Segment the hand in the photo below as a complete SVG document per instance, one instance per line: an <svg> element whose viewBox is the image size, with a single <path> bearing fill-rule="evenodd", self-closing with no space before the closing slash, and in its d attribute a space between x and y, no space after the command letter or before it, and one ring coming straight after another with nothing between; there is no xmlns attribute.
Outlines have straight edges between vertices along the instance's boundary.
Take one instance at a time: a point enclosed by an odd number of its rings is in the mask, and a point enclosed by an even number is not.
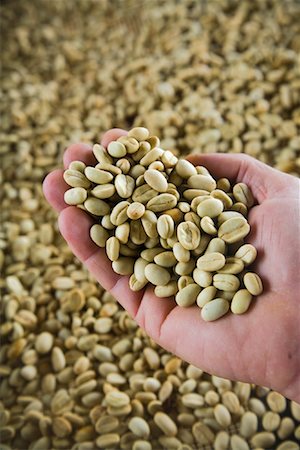
<svg viewBox="0 0 300 450"><path fill-rule="evenodd" d="M240 316L230 314L215 322L203 322L198 306L186 308L178 307L173 298L163 299L155 297L152 287L147 287L144 292L132 292L128 287L128 277L115 275L104 250L95 245L88 236L93 219L80 209L66 205L64 201L64 192L70 187L63 181L62 170L52 171L44 181L44 192L48 201L59 213L59 229L72 250L104 288L109 290L112 294L146 332L161 346L209 373L232 379L268 386L295 400L300 402L300 337L299 226L299 180L289 175L281 173L246 155L215 154L211 155L194 155L189 158L192 163L205 165L215 178L226 177L249 185L258 203L249 213L251 232L246 240L258 249L258 256L254 269L262 277L265 292L255 300L249 312ZM74 160L80 160L92 166L95 162L91 147L84 144L74 144L67 149L64 156L65 169ZM103 136L102 144L105 148L111 142L127 132L120 129L112 129Z"/></svg>

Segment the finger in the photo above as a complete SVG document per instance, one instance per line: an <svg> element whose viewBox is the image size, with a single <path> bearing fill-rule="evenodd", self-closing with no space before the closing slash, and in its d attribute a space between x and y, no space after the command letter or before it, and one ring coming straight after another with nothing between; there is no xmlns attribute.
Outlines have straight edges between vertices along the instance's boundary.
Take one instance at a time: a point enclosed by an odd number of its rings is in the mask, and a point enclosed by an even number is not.
<svg viewBox="0 0 300 450"><path fill-rule="evenodd" d="M45 179L43 183L43 190L45 197L50 204L55 210L59 212L68 206L64 201L64 195L65 191L69 189L69 187L63 178L63 170L57 169L48 174Z"/></svg>
<svg viewBox="0 0 300 450"><path fill-rule="evenodd" d="M93 154L92 152L92 148L90 145L82 143L76 143L78 144L73 144L68 147L65 152L63 158L64 168L68 168L71 162L74 161L81 161L85 163L87 165L95 165L96 163L96 159Z"/></svg>
<svg viewBox="0 0 300 450"><path fill-rule="evenodd" d="M101 144L106 148L110 142L116 140L120 137L122 136L126 136L128 133L127 131L119 128L113 128L104 133L104 134L101 140Z"/></svg>
<svg viewBox="0 0 300 450"><path fill-rule="evenodd" d="M214 177L219 178L225 177L231 180L235 180L246 183L251 189L253 194L259 203L263 202L267 197L271 196L276 192L286 188L286 179L284 179L284 174L249 156L244 154L201 154L199 155L190 155L188 158L193 164L205 166L211 173Z"/></svg>

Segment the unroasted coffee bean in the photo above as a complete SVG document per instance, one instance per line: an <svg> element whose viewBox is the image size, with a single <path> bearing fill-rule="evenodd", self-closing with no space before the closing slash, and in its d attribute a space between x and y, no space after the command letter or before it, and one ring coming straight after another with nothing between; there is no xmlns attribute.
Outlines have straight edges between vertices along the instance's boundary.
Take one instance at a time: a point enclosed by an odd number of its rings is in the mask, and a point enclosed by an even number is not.
<svg viewBox="0 0 300 450"><path fill-rule="evenodd" d="M246 288L251 294L256 296L261 294L263 289L261 280L257 274L250 272L249 272L244 275L243 281Z"/></svg>
<svg viewBox="0 0 300 450"><path fill-rule="evenodd" d="M170 274L165 268L161 267L156 264L150 263L145 268L145 275L149 282L156 286L163 286L167 284L170 280L171 277Z"/></svg>
<svg viewBox="0 0 300 450"><path fill-rule="evenodd" d="M201 235L199 229L194 223L187 221L188 222L183 222L178 225L177 230L177 237L181 245L187 250L193 250L197 248L200 242Z"/></svg>
<svg viewBox="0 0 300 450"><path fill-rule="evenodd" d="M168 183L166 179L162 173L157 170L149 169L144 173L144 178L147 184L153 189L159 192L163 193L167 191L168 187Z"/></svg>
<svg viewBox="0 0 300 450"><path fill-rule="evenodd" d="M74 187L74 188L67 190L64 195L64 201L69 205L78 205L84 203L87 197L87 192L84 188L80 187Z"/></svg>
<svg viewBox="0 0 300 450"><path fill-rule="evenodd" d="M224 267L226 261L224 255L220 253L214 252L210 253L208 253L200 257L197 261L197 268L204 271L211 272L219 270L223 267Z"/></svg>
<svg viewBox="0 0 300 450"><path fill-rule="evenodd" d="M220 214L221 214L224 208L223 203L219 200L214 198L210 198L203 201L198 205L197 209L197 213L200 217L204 218L203 217L207 216L211 218L215 218Z"/></svg>
<svg viewBox="0 0 300 450"><path fill-rule="evenodd" d="M171 237L173 235L174 231L174 221L170 215L164 214L163 214L158 218L157 223L157 229L158 233L162 238L167 239Z"/></svg>
<svg viewBox="0 0 300 450"><path fill-rule="evenodd" d="M92 226L90 230L90 236L93 241L100 247L102 247L104 248L109 237L109 234L107 230L100 225L98 224L96 224Z"/></svg>
<svg viewBox="0 0 300 450"><path fill-rule="evenodd" d="M234 217L225 221L220 227L218 232L218 236L223 239L226 243L231 244L239 241L245 237L250 232L250 227L246 219L238 217Z"/></svg>
<svg viewBox="0 0 300 450"><path fill-rule="evenodd" d="M249 308L252 299L252 295L250 293L247 289L242 289L238 291L237 291L235 295L233 296L231 304L231 311L235 314L242 314L246 312Z"/></svg>
<svg viewBox="0 0 300 450"><path fill-rule="evenodd" d="M103 200L96 198L90 197L84 202L84 206L87 211L93 215L98 216L103 216L109 213L110 209L108 204Z"/></svg>
<svg viewBox="0 0 300 450"><path fill-rule="evenodd" d="M240 284L239 278L234 275L230 274L217 274L213 276L213 283L216 288L222 291L236 291Z"/></svg>
<svg viewBox="0 0 300 450"><path fill-rule="evenodd" d="M200 292L201 288L196 284L189 284L178 292L175 298L176 302L179 306L185 307L190 306L196 302L197 297Z"/></svg>
<svg viewBox="0 0 300 450"><path fill-rule="evenodd" d="M230 304L225 300L221 298L217 298L213 300L212 300L205 304L201 311L201 317L206 321L213 321L218 319L225 315L228 312Z"/></svg>

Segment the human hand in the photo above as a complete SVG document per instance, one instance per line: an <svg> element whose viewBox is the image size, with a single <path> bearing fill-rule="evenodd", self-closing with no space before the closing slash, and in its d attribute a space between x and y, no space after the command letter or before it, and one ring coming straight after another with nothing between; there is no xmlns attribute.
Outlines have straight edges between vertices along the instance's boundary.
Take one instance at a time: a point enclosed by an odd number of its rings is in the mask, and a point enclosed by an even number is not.
<svg viewBox="0 0 300 450"><path fill-rule="evenodd" d="M246 240L258 249L258 257L253 268L263 279L264 293L256 300L248 313L238 316L231 314L216 322L203 322L198 306L183 308L177 306L173 298L162 299L155 296L152 287L148 286L144 291L134 292L129 289L127 277L114 274L104 249L98 247L88 236L93 219L80 209L66 205L64 201L64 193L69 187L63 179L63 170L56 170L49 174L44 182L44 192L48 201L59 213L59 229L72 250L104 288L109 290L112 294L146 332L161 346L209 373L232 379L268 386L295 400L300 402L300 335L299 322L300 316L299 245L299 181L291 176L277 171L258 161L245 155L215 154L191 156L189 160L194 163L204 165L215 178L226 177L249 185L258 203L250 212L248 219L252 229ZM74 160L80 160L90 165L95 164L92 148L84 144L74 144L67 149L64 156L65 169ZM128 133L124 130L114 129L105 133L101 143L105 148L109 142Z"/></svg>

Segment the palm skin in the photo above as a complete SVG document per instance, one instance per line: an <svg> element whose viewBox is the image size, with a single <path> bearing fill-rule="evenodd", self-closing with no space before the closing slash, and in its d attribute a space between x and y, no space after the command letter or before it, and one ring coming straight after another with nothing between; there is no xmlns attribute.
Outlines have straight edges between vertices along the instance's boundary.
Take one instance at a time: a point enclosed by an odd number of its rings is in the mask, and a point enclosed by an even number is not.
<svg viewBox="0 0 300 450"><path fill-rule="evenodd" d="M194 163L206 166L216 178L224 177L244 182L250 186L258 204L250 211L249 218L251 233L246 240L258 249L258 257L254 268L260 275L264 284L264 293L255 300L248 313L240 316L229 314L216 322L203 322L198 307L182 308L177 306L173 298L161 299L156 297L151 286L138 293L129 290L128 278L114 273L104 250L96 246L89 237L89 229L94 220L77 207L70 207L64 203L63 196L68 187L62 177L63 170L57 170L49 174L44 182L44 192L48 201L59 213L59 226L62 234L72 250L104 288L110 291L120 303L146 332L161 346L209 373L232 379L268 386L295 400L300 401L300 320L299 239L299 180L289 175L283 174L245 155L232 155L217 154L193 156L188 159ZM81 160L88 164L94 163L91 147L84 144L75 144L68 148L63 157L66 168L72 160ZM107 146L110 141L127 133L123 130L113 129L103 135L102 145Z"/></svg>

